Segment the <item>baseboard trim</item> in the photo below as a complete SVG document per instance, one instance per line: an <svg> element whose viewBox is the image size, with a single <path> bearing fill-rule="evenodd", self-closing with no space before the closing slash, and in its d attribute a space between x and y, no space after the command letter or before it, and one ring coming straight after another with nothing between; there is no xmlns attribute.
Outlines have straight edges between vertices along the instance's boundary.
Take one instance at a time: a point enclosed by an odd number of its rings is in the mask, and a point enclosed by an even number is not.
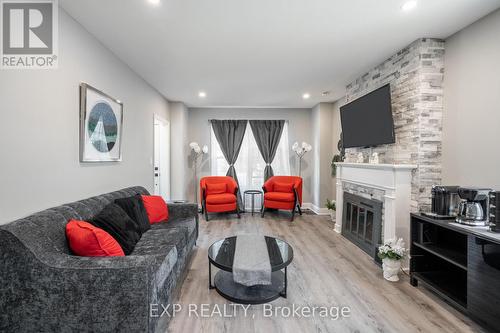
<svg viewBox="0 0 500 333"><path fill-rule="evenodd" d="M328 209L326 208L321 208L311 203L303 203L301 207L305 209L311 210L313 212L317 215L330 215L330 213Z"/></svg>

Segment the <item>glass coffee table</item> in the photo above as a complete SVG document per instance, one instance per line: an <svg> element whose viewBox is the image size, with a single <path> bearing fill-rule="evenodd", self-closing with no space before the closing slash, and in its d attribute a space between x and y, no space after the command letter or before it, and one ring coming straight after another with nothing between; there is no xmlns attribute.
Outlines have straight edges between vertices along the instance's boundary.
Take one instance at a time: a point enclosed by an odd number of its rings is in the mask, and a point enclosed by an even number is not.
<svg viewBox="0 0 500 333"><path fill-rule="evenodd" d="M287 242L273 237L265 236L272 272L270 285L257 285L248 287L234 282L233 278L232 269L236 245L237 236L233 236L218 241L212 244L208 250L209 268L209 289L216 289L219 294L225 298L233 302L243 304L261 304L270 302L280 297L286 298L287 294L287 266L293 261L293 249ZM212 283L212 265L220 269L215 275Z"/></svg>

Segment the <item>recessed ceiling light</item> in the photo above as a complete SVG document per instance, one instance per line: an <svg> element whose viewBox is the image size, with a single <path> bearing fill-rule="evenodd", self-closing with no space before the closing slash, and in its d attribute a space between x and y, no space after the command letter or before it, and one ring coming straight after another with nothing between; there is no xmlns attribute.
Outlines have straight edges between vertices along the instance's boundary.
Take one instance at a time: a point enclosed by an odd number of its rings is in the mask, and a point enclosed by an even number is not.
<svg viewBox="0 0 500 333"><path fill-rule="evenodd" d="M198 96L201 98L205 98L206 96L206 92L202 91L198 93Z"/></svg>
<svg viewBox="0 0 500 333"><path fill-rule="evenodd" d="M160 0L148 0L149 3L153 5L158 5L160 4Z"/></svg>
<svg viewBox="0 0 500 333"><path fill-rule="evenodd" d="M417 7L417 1L415 0L409 0L404 3L401 8L403 11L407 12Z"/></svg>
<svg viewBox="0 0 500 333"><path fill-rule="evenodd" d="M304 93L302 97L304 98L302 99L309 99L310 98L310 94L308 93Z"/></svg>
<svg viewBox="0 0 500 333"><path fill-rule="evenodd" d="M322 96L326 97L327 96L332 92L328 91L324 91L323 93L322 91Z"/></svg>

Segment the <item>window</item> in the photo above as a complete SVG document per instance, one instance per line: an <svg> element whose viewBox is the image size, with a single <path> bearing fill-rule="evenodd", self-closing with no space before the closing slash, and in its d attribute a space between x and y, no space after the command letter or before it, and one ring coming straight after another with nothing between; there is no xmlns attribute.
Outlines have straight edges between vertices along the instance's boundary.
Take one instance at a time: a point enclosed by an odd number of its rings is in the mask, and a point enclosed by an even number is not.
<svg viewBox="0 0 500 333"><path fill-rule="evenodd" d="M244 190L255 189L260 190L264 182L264 170L266 163L262 157L254 138L250 125L248 123L245 134L235 167L240 187L242 198ZM276 153L275 158L271 164L275 175L290 175L289 149L288 138L288 124L285 123L279 145ZM229 167L215 136L213 129L211 129L211 174L219 176L225 176ZM255 205L257 211L261 205L260 196L255 196ZM246 209L250 209L251 201L251 196L247 196L245 204Z"/></svg>

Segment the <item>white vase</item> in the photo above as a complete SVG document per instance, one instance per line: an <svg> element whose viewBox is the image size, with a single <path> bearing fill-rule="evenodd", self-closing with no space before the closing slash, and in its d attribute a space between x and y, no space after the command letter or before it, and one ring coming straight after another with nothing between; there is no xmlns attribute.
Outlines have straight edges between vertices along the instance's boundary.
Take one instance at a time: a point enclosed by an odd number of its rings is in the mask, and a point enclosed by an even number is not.
<svg viewBox="0 0 500 333"><path fill-rule="evenodd" d="M383 275L386 280L394 282L399 281L399 276L398 276L401 266L401 261L387 258L382 259L383 265L382 263L383 271Z"/></svg>
<svg viewBox="0 0 500 333"><path fill-rule="evenodd" d="M331 210L330 209L330 213L331 221L333 222L335 221L336 213L335 211Z"/></svg>

